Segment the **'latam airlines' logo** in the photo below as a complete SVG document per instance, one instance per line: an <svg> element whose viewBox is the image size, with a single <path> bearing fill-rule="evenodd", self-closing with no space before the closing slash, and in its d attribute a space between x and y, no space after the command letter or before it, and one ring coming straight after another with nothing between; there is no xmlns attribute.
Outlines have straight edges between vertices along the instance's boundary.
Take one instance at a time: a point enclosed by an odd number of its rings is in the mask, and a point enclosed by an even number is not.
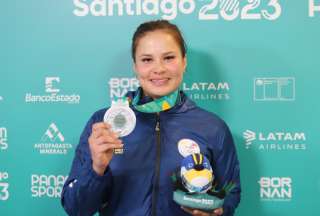
<svg viewBox="0 0 320 216"><path fill-rule="evenodd" d="M80 102L80 95L74 93L72 94L60 94L60 89L56 87L60 82L60 77L46 77L45 80L45 90L46 94L42 95L34 95L31 93L27 93L25 97L25 101L28 103L60 103L75 104L79 104Z"/></svg>
<svg viewBox="0 0 320 216"><path fill-rule="evenodd" d="M69 149L72 149L72 144L65 142L65 138L55 123L51 123L43 135L41 139L41 142L39 143L34 144L34 149L38 150L40 154L48 154L63 155L67 154Z"/></svg>
<svg viewBox="0 0 320 216"><path fill-rule="evenodd" d="M191 83L183 83L182 85L182 89L188 94L191 99L196 100L229 100L230 98L230 93L229 95L230 88L230 84L227 82L195 82Z"/></svg>
<svg viewBox="0 0 320 216"><path fill-rule="evenodd" d="M245 140L245 145L246 149L249 149L251 146L253 141L257 139L256 137L256 133L252 131L248 130L247 129L244 133L243 131L243 136Z"/></svg>
<svg viewBox="0 0 320 216"><path fill-rule="evenodd" d="M260 186L260 199L263 201L290 201L292 198L292 181L291 177L261 177L259 181L258 182Z"/></svg>
<svg viewBox="0 0 320 216"><path fill-rule="evenodd" d="M263 151L278 151L289 150L306 150L306 134L303 132L270 132L266 133L260 132L256 132L249 130L247 130L243 132L243 137L245 140L245 148L248 149L254 148Z"/></svg>

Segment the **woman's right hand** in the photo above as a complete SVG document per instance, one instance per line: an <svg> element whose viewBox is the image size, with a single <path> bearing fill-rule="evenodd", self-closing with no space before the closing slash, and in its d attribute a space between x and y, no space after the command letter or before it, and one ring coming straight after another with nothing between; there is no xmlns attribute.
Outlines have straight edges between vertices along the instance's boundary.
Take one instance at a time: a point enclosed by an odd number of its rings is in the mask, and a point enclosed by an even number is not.
<svg viewBox="0 0 320 216"><path fill-rule="evenodd" d="M112 158L114 149L117 148L123 148L123 146L122 142L117 134L111 131L111 126L108 124L103 122L99 122L92 125L92 132L88 140L92 159L92 165L93 169L98 175L102 176L104 173Z"/></svg>

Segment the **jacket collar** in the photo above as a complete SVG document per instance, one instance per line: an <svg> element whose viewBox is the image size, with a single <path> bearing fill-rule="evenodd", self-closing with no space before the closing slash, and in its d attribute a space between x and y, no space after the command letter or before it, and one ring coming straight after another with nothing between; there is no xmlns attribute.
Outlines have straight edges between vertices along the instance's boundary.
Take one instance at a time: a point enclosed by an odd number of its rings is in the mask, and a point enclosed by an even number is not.
<svg viewBox="0 0 320 216"><path fill-rule="evenodd" d="M162 111L161 113L166 113L171 114L182 113L187 111L196 107L196 105L181 89L179 93L180 95L179 100L175 105L175 106L170 109L166 111ZM137 90L135 91L131 91L127 92L126 97L129 97L129 101L133 101L132 100L137 94ZM152 100L152 98L147 96L145 96L140 99L139 104L148 102ZM134 107L130 104L130 107L134 110L138 112Z"/></svg>

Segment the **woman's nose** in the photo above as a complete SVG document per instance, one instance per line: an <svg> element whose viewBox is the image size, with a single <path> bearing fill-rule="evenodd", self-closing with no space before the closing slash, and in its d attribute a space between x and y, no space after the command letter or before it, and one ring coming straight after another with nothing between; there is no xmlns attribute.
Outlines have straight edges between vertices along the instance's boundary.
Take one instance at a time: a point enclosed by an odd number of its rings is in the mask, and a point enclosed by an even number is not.
<svg viewBox="0 0 320 216"><path fill-rule="evenodd" d="M165 72L165 68L164 63L160 60L158 61L156 61L155 64L153 71L153 72L157 74L161 74Z"/></svg>

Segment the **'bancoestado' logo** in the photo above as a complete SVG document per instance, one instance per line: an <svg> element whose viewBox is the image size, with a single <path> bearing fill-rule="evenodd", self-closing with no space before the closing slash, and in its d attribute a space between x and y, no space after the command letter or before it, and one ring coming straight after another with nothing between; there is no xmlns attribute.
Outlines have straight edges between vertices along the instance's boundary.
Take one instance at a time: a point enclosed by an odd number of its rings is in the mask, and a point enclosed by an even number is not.
<svg viewBox="0 0 320 216"><path fill-rule="evenodd" d="M39 143L34 144L34 149L38 150L40 154L57 155L66 155L71 148L72 150L72 144L65 142L65 139L63 135L55 123L51 123L43 135L41 139L41 142Z"/></svg>
<svg viewBox="0 0 320 216"><path fill-rule="evenodd" d="M183 83L182 86L182 90L183 90L188 94L191 99L196 100L229 100L230 98L230 93L229 95L230 88L230 84L227 82L194 82L192 83Z"/></svg>
<svg viewBox="0 0 320 216"><path fill-rule="evenodd" d="M80 95L74 93L72 94L62 94L60 93L60 89L55 86L59 83L60 83L60 77L46 77L45 80L45 90L46 94L42 94L42 95L39 94L35 95L31 93L27 93L25 97L26 104L27 103L60 103L75 104L79 104L80 102Z"/></svg>
<svg viewBox="0 0 320 216"><path fill-rule="evenodd" d="M258 182L260 186L260 199L264 201L290 201L292 198L292 181L291 177L261 177L259 181Z"/></svg>
<svg viewBox="0 0 320 216"><path fill-rule="evenodd" d="M31 177L31 196L37 198L47 197L52 198L60 198L63 186L67 178L67 176L59 175L52 175L36 174L32 174Z"/></svg>
<svg viewBox="0 0 320 216"><path fill-rule="evenodd" d="M281 131L275 132L256 132L249 130L247 130L243 132L243 137L245 140L245 147L246 149L250 149L254 148L263 151L283 151L288 150L286 151L295 150L306 150L306 134L303 132L285 132Z"/></svg>

